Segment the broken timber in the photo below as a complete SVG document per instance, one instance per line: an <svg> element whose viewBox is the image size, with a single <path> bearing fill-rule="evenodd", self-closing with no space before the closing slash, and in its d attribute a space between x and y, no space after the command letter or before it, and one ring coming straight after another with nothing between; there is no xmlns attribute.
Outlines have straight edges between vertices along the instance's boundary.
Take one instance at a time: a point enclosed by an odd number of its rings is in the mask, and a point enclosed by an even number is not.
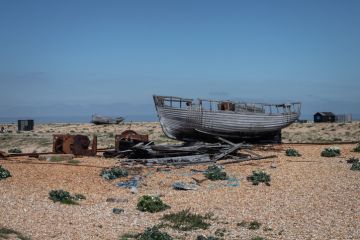
<svg viewBox="0 0 360 240"><path fill-rule="evenodd" d="M192 145L187 144L183 145L145 145L140 143L128 150L128 159L124 163L139 163L153 165L151 164L172 165L188 165L199 164L214 163L225 158L226 156L231 155L230 160L226 160L220 164L231 163L254 160L258 160L275 156L264 157L249 150L253 146L245 143L236 144L220 137L218 139L226 144L216 143L211 144L207 143L196 143ZM241 158L237 156L237 150L244 150L249 153L244 157Z"/></svg>

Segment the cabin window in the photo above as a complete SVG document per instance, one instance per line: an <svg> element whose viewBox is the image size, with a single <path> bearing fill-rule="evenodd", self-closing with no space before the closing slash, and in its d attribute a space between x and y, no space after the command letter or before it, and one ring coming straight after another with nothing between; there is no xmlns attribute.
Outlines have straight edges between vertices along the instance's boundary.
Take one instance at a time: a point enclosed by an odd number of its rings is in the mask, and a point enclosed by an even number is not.
<svg viewBox="0 0 360 240"><path fill-rule="evenodd" d="M228 111L235 111L235 104L231 102L221 102L220 104L219 102L218 108L219 110Z"/></svg>

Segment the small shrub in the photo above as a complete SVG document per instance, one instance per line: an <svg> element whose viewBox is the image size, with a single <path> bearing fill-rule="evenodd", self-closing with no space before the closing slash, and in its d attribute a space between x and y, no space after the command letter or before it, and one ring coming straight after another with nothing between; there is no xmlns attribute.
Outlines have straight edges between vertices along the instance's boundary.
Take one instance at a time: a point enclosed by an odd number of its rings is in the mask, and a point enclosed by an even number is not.
<svg viewBox="0 0 360 240"><path fill-rule="evenodd" d="M251 221L249 224L249 225L248 229L253 230L258 230L260 227L261 225L262 224L256 221Z"/></svg>
<svg viewBox="0 0 360 240"><path fill-rule="evenodd" d="M162 200L158 197L154 196L144 195L139 200L137 205L137 209L144 212L151 212L151 213L163 211L170 208L170 206L162 202Z"/></svg>
<svg viewBox="0 0 360 240"><path fill-rule="evenodd" d="M60 189L61 190L53 190L49 192L49 199L53 201L54 202L59 202L65 204L71 204L75 205L78 204L73 196L71 196L69 192L65 191Z"/></svg>
<svg viewBox="0 0 360 240"><path fill-rule="evenodd" d="M103 169L100 174L102 177L108 180L114 179L122 177L124 177L128 176L128 171L125 169L118 167L113 167L109 169Z"/></svg>
<svg viewBox="0 0 360 240"><path fill-rule="evenodd" d="M165 232L161 232L157 227L151 227L153 228L149 228L142 233L137 239L142 240L173 240L173 239L170 235Z"/></svg>
<svg viewBox="0 0 360 240"><path fill-rule="evenodd" d="M139 240L173 240L173 239L170 235L165 232L161 232L157 226L155 226L151 228L147 228L143 233L137 233L135 234L131 233L123 234L120 238L120 240L136 239Z"/></svg>
<svg viewBox="0 0 360 240"><path fill-rule="evenodd" d="M0 164L0 180L5 179L12 176L11 175L11 174L7 169L3 168Z"/></svg>
<svg viewBox="0 0 360 240"><path fill-rule="evenodd" d="M352 151L355 152L360 152L360 143L358 144L357 145Z"/></svg>
<svg viewBox="0 0 360 240"><path fill-rule="evenodd" d="M226 172L223 171L223 169L216 165L211 165L213 166L209 166L207 170L204 173L205 177L211 180L211 181L220 180L226 180L228 177L226 173Z"/></svg>
<svg viewBox="0 0 360 240"><path fill-rule="evenodd" d="M340 156L341 153L339 148L337 147L328 147L330 148L326 148L321 152L321 156L326 157L333 157Z"/></svg>
<svg viewBox="0 0 360 240"><path fill-rule="evenodd" d="M271 186L270 185L271 178L269 174L268 174L264 171L253 171L253 173L252 175L247 177L247 180L252 182L253 185L257 185L262 182L266 184L267 186Z"/></svg>
<svg viewBox="0 0 360 240"><path fill-rule="evenodd" d="M360 162L354 162L351 167L350 170L356 171L360 171Z"/></svg>
<svg viewBox="0 0 360 240"><path fill-rule="evenodd" d="M211 224L204 221L211 218L213 214L207 214L203 216L199 214L194 214L190 212L190 209L186 209L176 213L172 213L164 215L161 219L169 223L167 224L163 224L163 226L168 227L179 230L186 231L194 230L199 229L207 229Z"/></svg>
<svg viewBox="0 0 360 240"><path fill-rule="evenodd" d="M298 157L302 155L295 149L289 148L291 149L287 149L286 152L286 156L289 156Z"/></svg>
<svg viewBox="0 0 360 240"><path fill-rule="evenodd" d="M21 149L16 147L17 148L12 148L8 150L8 153L22 153L22 150Z"/></svg>
<svg viewBox="0 0 360 240"><path fill-rule="evenodd" d="M352 164L360 161L359 160L359 159L354 157L350 157L347 161L346 159L347 163Z"/></svg>

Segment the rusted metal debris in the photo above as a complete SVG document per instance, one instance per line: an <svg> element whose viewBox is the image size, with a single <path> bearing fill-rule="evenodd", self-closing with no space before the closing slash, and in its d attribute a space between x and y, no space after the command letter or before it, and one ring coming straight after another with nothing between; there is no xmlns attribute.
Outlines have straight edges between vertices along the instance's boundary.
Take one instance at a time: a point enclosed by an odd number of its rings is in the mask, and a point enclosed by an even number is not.
<svg viewBox="0 0 360 240"><path fill-rule="evenodd" d="M118 135L115 135L115 150L118 151L129 149L129 148L134 146L139 143L148 143L149 141L148 135L145 135L139 134L136 132L132 130L125 130L125 131Z"/></svg>
<svg viewBox="0 0 360 240"><path fill-rule="evenodd" d="M59 134L56 135L53 135L53 153L62 154L73 154L76 156L95 156L97 152L97 136L94 135L92 142L92 146L90 150L89 147L91 142L88 136L82 135Z"/></svg>

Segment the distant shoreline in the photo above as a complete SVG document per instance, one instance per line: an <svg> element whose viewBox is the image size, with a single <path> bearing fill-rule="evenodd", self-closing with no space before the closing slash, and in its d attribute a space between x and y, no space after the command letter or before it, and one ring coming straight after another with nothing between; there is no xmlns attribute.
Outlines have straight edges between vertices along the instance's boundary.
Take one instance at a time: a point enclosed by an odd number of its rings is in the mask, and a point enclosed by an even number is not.
<svg viewBox="0 0 360 240"><path fill-rule="evenodd" d="M23 116L19 117L0 117L0 124L15 124L19 120L33 119L36 123L46 124L47 123L77 123L81 124L86 123L91 123L91 116L60 116L40 117ZM125 120L125 122L157 122L158 120L157 116L155 115L127 115L129 116L124 116ZM110 116L113 117L117 117L115 116Z"/></svg>
<svg viewBox="0 0 360 240"><path fill-rule="evenodd" d="M91 123L91 116L41 116L37 117L25 116L21 116L19 117L0 117L0 124L17 124L17 121L20 120L33 119L37 123L43 124L52 123L70 123L77 124ZM125 121L123 122L158 122L158 116L150 114L148 115L124 115ZM303 114L300 120L313 121L313 115ZM355 117L353 114L353 121L359 121L360 119L357 115ZM110 115L112 117L118 117L114 116Z"/></svg>

